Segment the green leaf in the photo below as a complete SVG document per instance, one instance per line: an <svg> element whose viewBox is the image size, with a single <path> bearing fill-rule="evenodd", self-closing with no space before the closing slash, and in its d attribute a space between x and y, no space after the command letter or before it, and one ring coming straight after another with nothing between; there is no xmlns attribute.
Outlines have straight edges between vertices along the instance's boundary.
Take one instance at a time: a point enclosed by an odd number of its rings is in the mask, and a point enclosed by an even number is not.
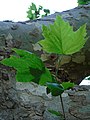
<svg viewBox="0 0 90 120"><path fill-rule="evenodd" d="M48 9L44 9L44 12L47 14L51 13L50 12L50 10Z"/></svg>
<svg viewBox="0 0 90 120"><path fill-rule="evenodd" d="M37 11L36 5L33 3L32 4L30 7L31 10Z"/></svg>
<svg viewBox="0 0 90 120"><path fill-rule="evenodd" d="M61 95L64 91L64 89L62 85L55 83L51 83L47 82L46 86L47 84L47 86L50 90L52 95L55 96Z"/></svg>
<svg viewBox="0 0 90 120"><path fill-rule="evenodd" d="M25 50L24 50L13 48L12 50L16 52L20 57L23 61L24 59L26 63L27 61L28 66L36 69L43 70L41 69L45 66L44 65L41 59L37 56L36 55Z"/></svg>
<svg viewBox="0 0 90 120"><path fill-rule="evenodd" d="M36 55L24 50L13 48L13 52L14 50L17 54L17 56L10 56L10 58L7 58L1 61L0 62L1 63L4 65L11 67L12 67L17 70L16 75L16 80L19 82L28 82L32 81L39 84L40 78L41 80L42 81L41 77L42 78L44 78L40 76L43 74L44 74L49 75L50 78L50 76L48 72L47 74L45 72L45 70L46 72L45 67L43 63L40 58L39 59ZM44 83L45 83L45 79L43 82Z"/></svg>
<svg viewBox="0 0 90 120"><path fill-rule="evenodd" d="M50 71L46 68L45 67L45 72L41 75L39 83L41 85L46 85L47 82L52 82L52 77Z"/></svg>
<svg viewBox="0 0 90 120"><path fill-rule="evenodd" d="M38 8L36 6L33 2L30 7L28 9L27 13L27 17L32 20L36 19L37 18L42 17L41 11L42 13L42 11L46 14L43 16L47 16L50 12L51 11L47 9L43 9L43 8L40 4Z"/></svg>
<svg viewBox="0 0 90 120"><path fill-rule="evenodd" d="M0 63L2 63L4 65L15 68L17 70L22 71L28 69L29 69L28 63L23 59L19 58L15 56L11 56L10 58L5 58L4 60L0 61Z"/></svg>
<svg viewBox="0 0 90 120"><path fill-rule="evenodd" d="M28 9L27 13L27 17L32 20L36 19L37 17L35 13L37 10L36 6L33 2L30 7Z"/></svg>
<svg viewBox="0 0 90 120"><path fill-rule="evenodd" d="M68 82L63 82L61 85L63 86L64 90L66 90L74 87L76 85L74 83Z"/></svg>
<svg viewBox="0 0 90 120"><path fill-rule="evenodd" d="M7 58L1 61L2 64L7 66L15 68L17 70L16 75L16 80L19 82L30 82L33 78L34 80L34 76L30 74L30 69L27 62L24 60L15 56L11 56L10 58Z"/></svg>
<svg viewBox="0 0 90 120"><path fill-rule="evenodd" d="M42 70L31 68L30 67L30 72L34 77L34 79L32 81L38 84L39 84L40 79L42 74L44 73L45 69L44 67Z"/></svg>
<svg viewBox="0 0 90 120"><path fill-rule="evenodd" d="M17 70L16 75L16 80L19 82L28 82L32 81L38 84L42 85L46 85L46 82L52 82L52 78L51 74L47 68L46 69L43 63L40 58L36 56L36 55L24 50L13 48L12 50L16 52L17 54L15 57L14 55L9 58L7 58L1 61L2 64L7 66L15 68Z"/></svg>
<svg viewBox="0 0 90 120"><path fill-rule="evenodd" d="M54 115L59 116L63 116L63 114L57 111L53 110L49 110L51 109L47 110Z"/></svg>
<svg viewBox="0 0 90 120"><path fill-rule="evenodd" d="M27 69L28 70L21 71L17 71L16 74L16 78L17 82L30 82L34 79L34 75L33 77L31 73L30 75L30 71Z"/></svg>
<svg viewBox="0 0 90 120"><path fill-rule="evenodd" d="M78 5L84 5L89 3L90 1L90 0L78 0Z"/></svg>
<svg viewBox="0 0 90 120"><path fill-rule="evenodd" d="M86 24L85 24L78 29L78 30L74 32L73 29L73 27L69 25L69 23L64 21L60 16L57 16L55 21L54 24L48 26L44 26L44 24L42 28L43 30L43 35L45 38L45 39L38 42L43 48L43 50L44 50L49 53L64 54L69 55L67 54L72 54L80 50L84 45L86 41L85 36L86 38Z"/></svg>
<svg viewBox="0 0 90 120"><path fill-rule="evenodd" d="M31 10L27 11L28 16L27 14L27 16L29 19L33 19L33 15L32 10Z"/></svg>

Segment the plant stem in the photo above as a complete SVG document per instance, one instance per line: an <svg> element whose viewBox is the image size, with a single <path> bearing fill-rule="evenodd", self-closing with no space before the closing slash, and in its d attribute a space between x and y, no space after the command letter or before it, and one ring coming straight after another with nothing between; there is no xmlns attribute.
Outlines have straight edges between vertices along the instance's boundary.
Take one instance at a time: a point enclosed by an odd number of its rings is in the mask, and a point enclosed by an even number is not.
<svg viewBox="0 0 90 120"><path fill-rule="evenodd" d="M63 115L64 119L62 120L66 120L64 108L62 97L60 94L60 98L62 107Z"/></svg>
<svg viewBox="0 0 90 120"><path fill-rule="evenodd" d="M56 70L55 73L56 77L57 77L60 65L61 59L62 59L62 55L58 57Z"/></svg>
<svg viewBox="0 0 90 120"><path fill-rule="evenodd" d="M64 56L60 55L57 62L56 74L55 74L57 78L58 74L59 68L60 67L60 63L62 59L62 57ZM64 108L62 97L60 94L60 98L62 107L63 115L64 119L62 120L66 120Z"/></svg>

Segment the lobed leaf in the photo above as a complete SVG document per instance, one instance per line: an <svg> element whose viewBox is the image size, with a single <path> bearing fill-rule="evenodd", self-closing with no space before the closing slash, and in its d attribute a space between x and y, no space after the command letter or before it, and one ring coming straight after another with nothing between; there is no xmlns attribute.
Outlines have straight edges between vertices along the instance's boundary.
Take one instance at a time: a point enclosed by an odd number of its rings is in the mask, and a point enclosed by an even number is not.
<svg viewBox="0 0 90 120"><path fill-rule="evenodd" d="M43 48L43 50L44 50L49 53L63 54L67 55L72 54L80 50L84 45L86 41L85 36L86 38L86 24L85 24L78 29L78 30L74 32L73 29L73 27L69 25L69 23L64 21L60 16L57 16L55 21L54 24L47 26L43 25L42 29L43 31L43 35L45 38L45 39L38 42Z"/></svg>

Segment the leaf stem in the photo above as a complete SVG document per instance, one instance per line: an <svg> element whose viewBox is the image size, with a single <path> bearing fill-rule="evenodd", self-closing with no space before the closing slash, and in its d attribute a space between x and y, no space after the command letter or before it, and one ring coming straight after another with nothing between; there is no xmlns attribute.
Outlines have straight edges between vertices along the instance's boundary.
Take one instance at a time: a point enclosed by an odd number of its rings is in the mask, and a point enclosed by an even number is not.
<svg viewBox="0 0 90 120"><path fill-rule="evenodd" d="M66 120L64 108L62 97L60 94L60 98L62 107L63 115L64 119L62 120Z"/></svg>
<svg viewBox="0 0 90 120"><path fill-rule="evenodd" d="M57 57L59 58L58 59L56 64L57 64L55 73L56 77L57 77L60 65L62 59L62 55L61 55Z"/></svg>
<svg viewBox="0 0 90 120"><path fill-rule="evenodd" d="M61 54L58 59L56 69L55 74L57 78L58 74L58 73L61 61L63 56ZM60 95L61 104L62 108L63 114L64 119L62 120L66 120L64 108L62 97L62 95Z"/></svg>

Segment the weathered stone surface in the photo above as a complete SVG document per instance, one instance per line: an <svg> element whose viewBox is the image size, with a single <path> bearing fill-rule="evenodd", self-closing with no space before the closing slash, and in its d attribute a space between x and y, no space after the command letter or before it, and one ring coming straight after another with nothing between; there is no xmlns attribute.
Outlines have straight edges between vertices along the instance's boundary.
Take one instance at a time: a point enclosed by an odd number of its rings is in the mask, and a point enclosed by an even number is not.
<svg viewBox="0 0 90 120"><path fill-rule="evenodd" d="M11 46L13 47L17 47L22 48L27 50L32 51L32 43L34 43L38 41L40 39L41 33L39 29L35 24L36 23L33 23L30 25L18 23L10 22L0 22L0 49L1 49L6 46L8 46L8 42L9 40L12 40L13 45ZM13 25L14 26L17 25L17 28L16 29L12 29ZM10 35L13 37L10 39L10 38L7 40L8 35Z"/></svg>
<svg viewBox="0 0 90 120"><path fill-rule="evenodd" d="M44 101L41 97L33 95L28 91L28 89L24 90L26 89L20 90L21 89L17 90L16 88L15 75L14 77L10 75L13 75L13 73L11 74L10 72L9 79L10 80L5 81L4 79L0 79L0 120L43 120L43 113L45 110Z"/></svg>
<svg viewBox="0 0 90 120"><path fill-rule="evenodd" d="M50 95L48 95L47 96L45 87L41 86L36 85L38 84L32 83L19 83L15 81L15 76L14 71L10 72L9 68L8 71L9 78L6 80L2 79L2 75L1 77L0 84L0 120L39 120L58 120L61 118L54 116L48 112L48 109L51 109L56 110L62 112L62 109L60 99L59 97L53 97ZM62 95L64 104L64 107L66 115L67 120L80 120L78 119L85 120L85 119L88 120L90 119L90 86L86 86L84 87L79 87L75 88L76 92L71 90L67 91ZM5 74L3 77L4 78Z"/></svg>
<svg viewBox="0 0 90 120"><path fill-rule="evenodd" d="M90 111L90 86L76 86L76 92L74 89L73 91L71 90L66 91L62 94L64 105L64 107L66 115L67 120L89 120L90 118L90 113L89 115ZM48 112L48 109L51 109L62 112L61 102L59 97L52 97L50 94L49 96L46 94L45 87L36 85L37 84L32 83L28 84L29 83L17 83L16 86L17 89L20 90L25 90L26 94L27 94L28 91L30 95L31 94L36 97L39 96L44 102L45 110L43 116L45 117L42 119L47 120L58 120L61 118L59 117L54 116ZM21 98L25 98L25 96L27 96L26 99L23 100L27 101L28 99L28 95L26 95L22 93L22 94L19 95L23 97ZM34 98L33 100L35 101ZM30 100L31 102L31 99Z"/></svg>

